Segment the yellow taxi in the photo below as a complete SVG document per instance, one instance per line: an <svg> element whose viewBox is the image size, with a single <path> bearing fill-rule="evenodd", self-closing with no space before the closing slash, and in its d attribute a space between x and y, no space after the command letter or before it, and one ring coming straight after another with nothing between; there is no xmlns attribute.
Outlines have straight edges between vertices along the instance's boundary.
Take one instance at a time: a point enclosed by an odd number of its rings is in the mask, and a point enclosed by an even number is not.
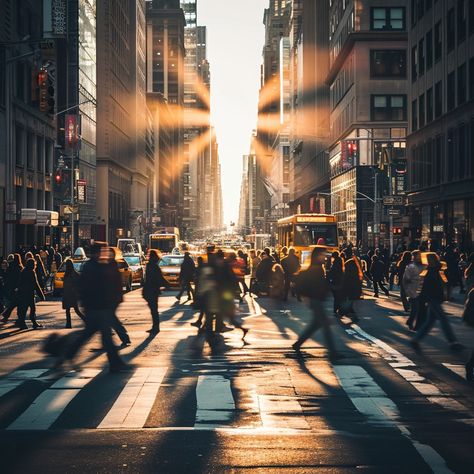
<svg viewBox="0 0 474 474"><path fill-rule="evenodd" d="M110 250L113 250L120 275L121 276L122 286L127 292L132 290L133 278L131 269L128 263L125 259L121 250L117 247L109 247Z"/></svg>
<svg viewBox="0 0 474 474"><path fill-rule="evenodd" d="M124 253L123 256L124 260L128 263L132 273L132 284L143 285L144 279L145 269L146 263L145 259L142 254L136 253Z"/></svg>
<svg viewBox="0 0 474 474"><path fill-rule="evenodd" d="M169 282L170 286L180 286L179 276L180 274L181 265L184 259L184 255L164 255L161 259L159 263L162 272L165 279Z"/></svg>

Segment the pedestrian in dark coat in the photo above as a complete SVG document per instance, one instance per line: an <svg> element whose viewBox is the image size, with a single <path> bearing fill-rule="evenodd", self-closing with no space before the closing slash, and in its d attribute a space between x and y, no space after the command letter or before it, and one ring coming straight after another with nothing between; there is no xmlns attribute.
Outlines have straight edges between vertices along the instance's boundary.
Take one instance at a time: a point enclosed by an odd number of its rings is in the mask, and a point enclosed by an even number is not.
<svg viewBox="0 0 474 474"><path fill-rule="evenodd" d="M34 258L36 263L36 273L38 280L38 282L43 290L45 289L46 280L47 274L46 276L46 271L44 267L43 262L39 254L35 254Z"/></svg>
<svg viewBox="0 0 474 474"><path fill-rule="evenodd" d="M285 284L283 296L283 301L287 301L288 297L288 294L292 284L294 284L296 276L299 271L301 267L298 257L296 255L294 248L290 248L287 255L281 261L281 265L283 268L285 276Z"/></svg>
<svg viewBox="0 0 474 474"><path fill-rule="evenodd" d="M409 311L410 308L408 299L404 285L403 280L404 274L408 265L411 263L412 257L411 252L405 251L401 256L397 264L397 272L398 282L400 289L400 295L404 309L405 311Z"/></svg>
<svg viewBox="0 0 474 474"><path fill-rule="evenodd" d="M355 314L355 302L361 299L362 293L363 272L358 258L349 254L349 256L344 265L344 277L342 291L342 302L339 314L342 315Z"/></svg>
<svg viewBox="0 0 474 474"><path fill-rule="evenodd" d="M296 342L292 346L295 351L299 352L303 343L316 331L322 327L330 359L334 360L338 358L329 323L324 307L324 300L326 299L329 289L323 265L326 259L326 247L322 246L316 246L312 251L310 267L306 270L300 273L296 281L297 293L310 299L310 307L313 312L313 320L303 331Z"/></svg>
<svg viewBox="0 0 474 474"><path fill-rule="evenodd" d="M84 321L84 316L79 308L79 285L80 275L74 268L73 260L66 260L65 265L65 270L63 284L62 307L66 312L66 328L72 328L71 319L71 308L74 309L75 313Z"/></svg>
<svg viewBox="0 0 474 474"><path fill-rule="evenodd" d="M333 303L333 309L334 313L338 313L341 308L342 301L344 293L343 294L344 272L344 263L338 251L334 251L332 255L332 264L330 269L327 274L328 279L330 288L333 295L334 302Z"/></svg>
<svg viewBox="0 0 474 474"><path fill-rule="evenodd" d="M371 273L374 290L374 297L379 297L379 290L378 292L379 287L384 292L387 297L389 296L389 290L385 287L384 283L386 270L385 265L381 259L376 255L372 256L372 261L370 269L370 273Z"/></svg>
<svg viewBox="0 0 474 474"><path fill-rule="evenodd" d="M160 256L156 250L150 250L148 263L146 267L145 280L143 287L143 297L147 302L151 312L152 318L152 328L146 332L153 334L158 334L160 331L160 322L158 308L158 298L161 293L161 288L170 286L168 282L163 275L160 267L159 266Z"/></svg>
<svg viewBox="0 0 474 474"><path fill-rule="evenodd" d="M176 298L179 302L181 297L184 292L186 292L188 297L188 301L194 299L194 292L190 283L194 280L196 268L193 260L189 252L185 252L183 260L181 266L179 278L181 285L181 289Z"/></svg>
<svg viewBox="0 0 474 474"><path fill-rule="evenodd" d="M13 257L12 261L10 262L6 273L5 288L5 294L8 301L7 307L2 314L3 318L2 321L6 323L9 319L13 310L18 306L18 292L17 292L19 284L21 272L22 272L23 268L22 260L20 254L16 253Z"/></svg>
<svg viewBox="0 0 474 474"><path fill-rule="evenodd" d="M272 272L274 261L271 256L269 256L267 252L262 252L261 257L262 259L258 266L256 270L256 276L258 288L258 293L263 292L268 293L270 280Z"/></svg>
<svg viewBox="0 0 474 474"><path fill-rule="evenodd" d="M34 330L43 326L37 322L36 317L35 292L42 300L46 300L41 287L38 282L35 270L36 263L35 260L30 258L26 262L25 266L21 273L18 285L18 309L19 325L20 329L29 329L25 321L28 308L30 309L30 319L33 325Z"/></svg>

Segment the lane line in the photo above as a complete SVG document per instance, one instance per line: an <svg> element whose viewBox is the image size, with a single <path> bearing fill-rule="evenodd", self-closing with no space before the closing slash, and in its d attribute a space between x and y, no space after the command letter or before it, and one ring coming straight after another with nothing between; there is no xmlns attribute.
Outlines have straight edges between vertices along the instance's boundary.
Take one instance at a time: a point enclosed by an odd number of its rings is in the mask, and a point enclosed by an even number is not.
<svg viewBox="0 0 474 474"><path fill-rule="evenodd" d="M16 388L28 380L32 380L37 379L43 374L50 369L28 369L26 370L19 370L15 371L0 381L0 397L3 396Z"/></svg>
<svg viewBox="0 0 474 474"><path fill-rule="evenodd" d="M231 389L231 384L230 380L221 375L203 375L198 377L198 382L196 388L197 410L196 409L195 427L200 427L215 428L227 425L232 419L235 414L235 404Z"/></svg>
<svg viewBox="0 0 474 474"><path fill-rule="evenodd" d="M8 426L7 430L47 430L58 418L64 410L80 391L100 373L101 369L85 369L83 371L66 375L60 379L48 389L39 395L33 402L13 423Z"/></svg>
<svg viewBox="0 0 474 474"><path fill-rule="evenodd" d="M396 372L416 389L421 394L427 398L430 402L438 405L445 409L461 413L465 416L467 414L472 415L471 410L461 403L443 392L435 385L422 376L415 370L416 364L404 355L383 341L367 333L357 325L353 324L350 329L345 329L350 335L354 335L354 332L365 339L365 340L381 349L381 355ZM465 420L456 420L461 422L465 423Z"/></svg>
<svg viewBox="0 0 474 474"><path fill-rule="evenodd" d="M444 459L430 446L423 444L416 440L405 425L399 421L400 414L396 405L385 393L382 389L362 367L358 366L350 366L338 365L333 367L337 377L341 385L358 411L369 419L367 420L372 424L389 428L397 428L403 436L410 442L420 455L425 462L435 474L452 474L452 471L448 468Z"/></svg>
<svg viewBox="0 0 474 474"><path fill-rule="evenodd" d="M159 389L167 371L168 367L158 367L154 368L138 368L128 382L111 408L97 428L100 429L122 429L143 428L156 399Z"/></svg>

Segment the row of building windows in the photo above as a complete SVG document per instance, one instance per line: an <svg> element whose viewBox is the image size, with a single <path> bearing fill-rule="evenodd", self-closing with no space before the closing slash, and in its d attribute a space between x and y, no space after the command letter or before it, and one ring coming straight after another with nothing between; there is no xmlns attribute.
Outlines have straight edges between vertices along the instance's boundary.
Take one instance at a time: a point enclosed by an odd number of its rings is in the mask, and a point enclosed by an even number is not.
<svg viewBox="0 0 474 474"><path fill-rule="evenodd" d="M474 116L468 124L464 123L449 129L446 135L441 134L430 140L412 148L409 157L410 185L411 191L463 179L471 178L474 174L474 125Z"/></svg>
<svg viewBox="0 0 474 474"><path fill-rule="evenodd" d="M423 76L425 69L430 70L434 63L438 62L441 58L442 54L442 24L439 20L434 27L434 35L432 28L427 32L425 37L420 39L417 45L412 46L411 59L411 71L412 81L415 81L419 77Z"/></svg>

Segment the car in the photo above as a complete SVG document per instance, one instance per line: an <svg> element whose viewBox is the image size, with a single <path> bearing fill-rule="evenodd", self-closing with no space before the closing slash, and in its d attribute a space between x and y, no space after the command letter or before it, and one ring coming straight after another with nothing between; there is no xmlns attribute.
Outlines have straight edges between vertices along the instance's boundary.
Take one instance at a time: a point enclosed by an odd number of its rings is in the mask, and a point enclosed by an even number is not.
<svg viewBox="0 0 474 474"><path fill-rule="evenodd" d="M159 265L162 271L163 275L169 283L171 287L172 286L176 287L180 286L179 276L180 274L181 265L184 259L184 255L165 255L160 259Z"/></svg>
<svg viewBox="0 0 474 474"><path fill-rule="evenodd" d="M122 252L119 248L115 247L109 247L115 252L115 258L121 278L122 283L122 287L126 289L127 292L132 290L132 284L133 280L132 271L129 265L125 259Z"/></svg>
<svg viewBox="0 0 474 474"><path fill-rule="evenodd" d="M132 273L132 284L138 284L142 286L144 281L145 269L146 262L142 254L136 253L124 253L123 256L124 260L128 263Z"/></svg>
<svg viewBox="0 0 474 474"><path fill-rule="evenodd" d="M53 278L53 295L57 296L61 293L63 289L65 268L66 262L72 259L74 268L80 274L84 265L89 259L84 256L80 258L66 258L61 265L58 270L54 273Z"/></svg>

